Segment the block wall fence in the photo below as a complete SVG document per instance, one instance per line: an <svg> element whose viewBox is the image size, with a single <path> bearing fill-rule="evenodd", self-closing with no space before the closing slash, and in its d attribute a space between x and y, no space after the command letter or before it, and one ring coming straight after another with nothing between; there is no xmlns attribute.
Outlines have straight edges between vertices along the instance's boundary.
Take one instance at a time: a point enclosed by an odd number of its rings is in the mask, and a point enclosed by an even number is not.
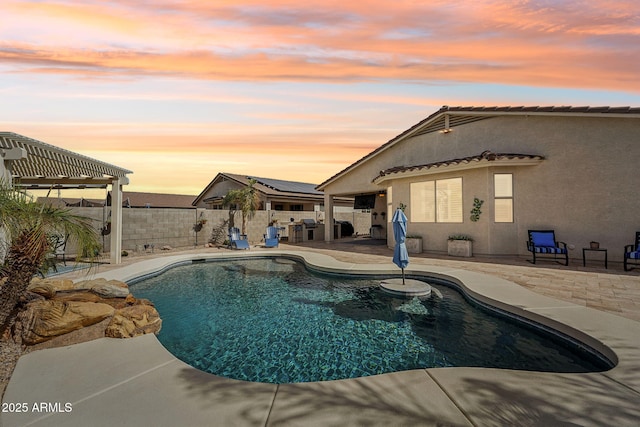
<svg viewBox="0 0 640 427"><path fill-rule="evenodd" d="M154 208L123 208L123 225L122 250L139 252L152 247L157 251L164 246L176 248L202 247L210 240L214 227L218 227L229 218L228 210ZM246 233L250 244L258 244L262 241L265 230L271 221L277 220L277 225L284 228L280 237L288 237L288 224L306 219L313 219L317 222L324 220L324 211L256 211L253 217L247 220ZM104 251L110 251L110 236L101 236L100 231L108 220L110 208L70 207L74 214L91 218L100 236ZM371 214L359 212L337 212L333 215L337 220L348 221L354 226L355 232L361 235L369 234L371 225ZM196 233L193 228L199 218L207 221L200 232ZM236 212L234 219L236 227L242 228L242 217L240 212ZM73 242L69 242L66 252L71 255L75 253Z"/></svg>

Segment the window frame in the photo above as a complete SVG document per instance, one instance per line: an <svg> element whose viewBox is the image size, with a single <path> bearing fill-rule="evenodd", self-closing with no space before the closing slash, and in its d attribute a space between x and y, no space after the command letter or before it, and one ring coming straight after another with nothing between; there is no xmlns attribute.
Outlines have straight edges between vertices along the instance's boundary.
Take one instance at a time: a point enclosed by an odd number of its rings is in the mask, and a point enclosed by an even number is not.
<svg viewBox="0 0 640 427"><path fill-rule="evenodd" d="M410 183L410 192L412 209L411 210L411 222L418 223L426 223L457 224L464 223L463 177L453 177L423 181L419 181ZM443 190L438 184L445 181L459 181L459 200L453 201L453 203L459 202L460 209L456 216L453 220L443 220L442 210L441 208L443 201L442 196ZM416 210L416 198L423 204L422 211ZM415 197L420 193L417 192L426 192L425 197ZM428 186L428 188L419 188L418 185ZM451 206L452 202L448 202L447 206ZM447 218L451 217L453 215L448 215Z"/></svg>
<svg viewBox="0 0 640 427"><path fill-rule="evenodd" d="M514 180L513 173L493 173L493 185L494 207L494 223L514 223ZM498 195L497 176L510 176L509 189L509 195ZM510 220L499 220L498 215L498 211L503 209L498 209L498 201L510 201Z"/></svg>

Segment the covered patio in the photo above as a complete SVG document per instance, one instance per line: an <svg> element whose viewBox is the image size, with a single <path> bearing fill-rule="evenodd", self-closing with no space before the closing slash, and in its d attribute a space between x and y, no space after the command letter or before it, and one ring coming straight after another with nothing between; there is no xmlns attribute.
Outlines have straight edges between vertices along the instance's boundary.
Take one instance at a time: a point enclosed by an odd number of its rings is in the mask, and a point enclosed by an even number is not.
<svg viewBox="0 0 640 427"><path fill-rule="evenodd" d="M112 264L121 264L122 238L122 187L130 182L127 175L134 172L129 170L116 166L15 133L9 132L0 132L0 154L2 158L0 165L0 179L4 182L26 190L71 189L97 189L111 187L112 200L110 260Z"/></svg>

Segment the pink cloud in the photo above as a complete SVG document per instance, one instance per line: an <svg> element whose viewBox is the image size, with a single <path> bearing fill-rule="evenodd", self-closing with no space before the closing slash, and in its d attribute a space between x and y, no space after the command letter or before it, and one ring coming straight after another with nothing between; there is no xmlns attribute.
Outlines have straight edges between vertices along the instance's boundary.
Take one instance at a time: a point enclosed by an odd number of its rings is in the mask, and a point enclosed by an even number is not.
<svg viewBox="0 0 640 427"><path fill-rule="evenodd" d="M301 7L299 2L277 1L259 5L198 1L186 3L162 3L153 8L136 8L136 1L89 5L40 4L37 14L77 32L78 37L65 44L51 44L46 40L36 43L22 41L19 33L4 34L0 52L0 59L17 70L38 73L62 73L85 78L134 78L149 75L171 75L209 80L313 81L365 81L370 80L451 81L580 87L625 90L637 75L639 66L631 59L640 57L639 5L630 1L583 2L579 8L543 1L525 1L507 5L498 1L430 2L428 6L415 6L413 2L310 2ZM28 21L29 15L21 8L22 2L12 2L15 18ZM88 26L95 29L88 32L86 45L81 34Z"/></svg>

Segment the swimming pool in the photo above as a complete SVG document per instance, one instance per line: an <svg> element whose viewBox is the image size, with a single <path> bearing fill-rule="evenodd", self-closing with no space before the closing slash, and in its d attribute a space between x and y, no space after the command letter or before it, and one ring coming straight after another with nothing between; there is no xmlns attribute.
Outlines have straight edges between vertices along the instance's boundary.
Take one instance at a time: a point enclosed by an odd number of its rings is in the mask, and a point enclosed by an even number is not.
<svg viewBox="0 0 640 427"><path fill-rule="evenodd" d="M158 276L140 281L131 286L135 296L153 300L163 320L163 328L158 338L176 357L201 370L225 377L257 382L286 383L352 378L410 369L455 366L471 366L558 372L589 372L605 370L612 367L579 346L470 305L459 292L443 283L433 284L436 296L424 300L396 298L377 289L379 280L358 279L335 275L322 275L307 271L302 264L283 258L212 262L176 267Z"/></svg>

